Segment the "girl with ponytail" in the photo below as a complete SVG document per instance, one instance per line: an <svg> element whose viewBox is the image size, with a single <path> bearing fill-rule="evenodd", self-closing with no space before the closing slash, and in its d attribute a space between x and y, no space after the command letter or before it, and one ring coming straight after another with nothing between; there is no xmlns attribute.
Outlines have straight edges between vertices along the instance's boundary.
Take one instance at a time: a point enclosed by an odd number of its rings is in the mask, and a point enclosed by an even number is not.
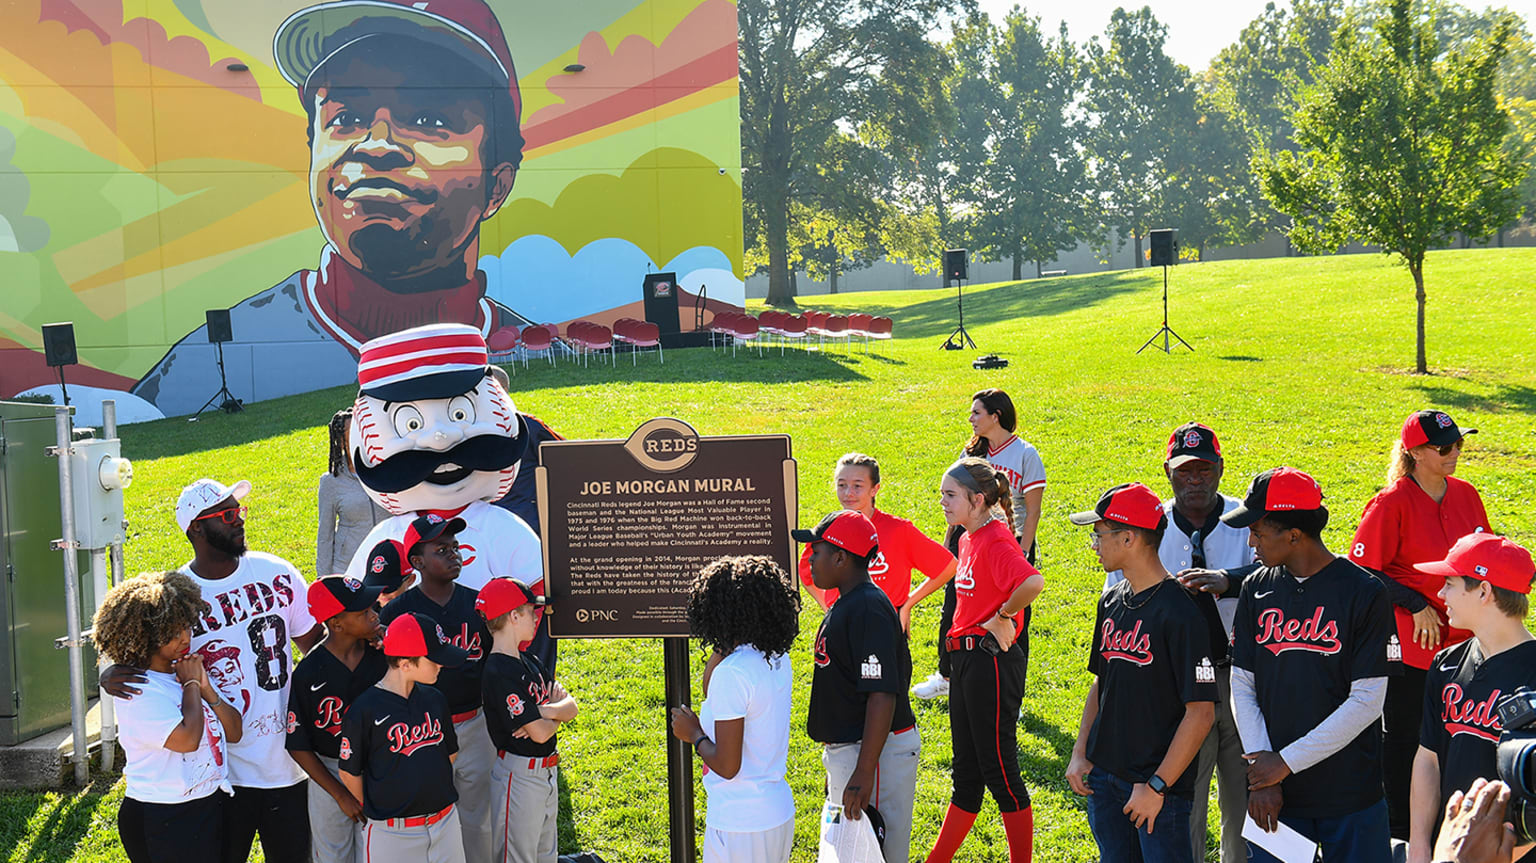
<svg viewBox="0 0 1536 863"><path fill-rule="evenodd" d="M1015 541L1010 479L980 457L965 457L948 468L941 483L941 503L947 523L962 530L956 578L957 601L952 624L945 636L951 664L950 704L953 793L941 830L926 863L947 863L954 858L979 813L985 791L990 791L1000 810L1007 837L1010 863L1027 863L1032 857L1033 817L1029 794L1022 781L1017 762L1017 722L1026 678L1028 610L1045 583Z"/></svg>

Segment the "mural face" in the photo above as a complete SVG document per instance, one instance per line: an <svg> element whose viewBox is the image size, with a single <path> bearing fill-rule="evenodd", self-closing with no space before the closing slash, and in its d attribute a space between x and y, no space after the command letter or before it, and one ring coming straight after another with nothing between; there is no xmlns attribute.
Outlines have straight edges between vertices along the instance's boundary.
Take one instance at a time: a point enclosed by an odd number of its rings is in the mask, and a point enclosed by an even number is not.
<svg viewBox="0 0 1536 863"><path fill-rule="evenodd" d="M677 271L684 307L706 290L712 306L743 302L735 5L727 0L593 0L579 4L526 4L503 0L342 0L320 4L224 0L10 0L0 10L0 189L0 275L8 295L0 317L0 398L59 389L41 354L41 324L74 320L82 365L66 369L76 404L115 397L124 421L193 412L219 389L218 354L202 324L205 310L229 308L234 339L221 346L230 390L251 401L352 381L361 344L380 335L437 322L468 324L485 335L527 323L643 316L640 285L649 271Z"/></svg>

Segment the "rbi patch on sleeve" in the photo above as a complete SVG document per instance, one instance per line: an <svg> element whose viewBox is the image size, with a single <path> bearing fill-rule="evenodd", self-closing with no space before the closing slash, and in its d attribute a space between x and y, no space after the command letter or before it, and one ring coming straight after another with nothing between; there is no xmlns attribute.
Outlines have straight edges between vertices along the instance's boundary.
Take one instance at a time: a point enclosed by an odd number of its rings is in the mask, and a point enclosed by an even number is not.
<svg viewBox="0 0 1536 863"><path fill-rule="evenodd" d="M871 654L861 665L861 678L868 680L877 680L882 679L882 667L880 661L876 655Z"/></svg>
<svg viewBox="0 0 1536 863"><path fill-rule="evenodd" d="M1214 683L1216 679L1215 670L1211 660L1207 657L1202 657L1199 663L1195 666L1194 673L1195 679L1197 683Z"/></svg>

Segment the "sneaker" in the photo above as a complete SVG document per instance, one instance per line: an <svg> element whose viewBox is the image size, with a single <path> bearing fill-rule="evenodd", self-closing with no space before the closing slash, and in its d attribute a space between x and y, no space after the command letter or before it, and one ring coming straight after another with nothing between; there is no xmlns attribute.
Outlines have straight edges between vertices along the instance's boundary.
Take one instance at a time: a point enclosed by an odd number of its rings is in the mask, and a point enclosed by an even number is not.
<svg viewBox="0 0 1536 863"><path fill-rule="evenodd" d="M927 679L912 687L912 694L921 699L929 700L948 695L950 688L950 681L935 672Z"/></svg>

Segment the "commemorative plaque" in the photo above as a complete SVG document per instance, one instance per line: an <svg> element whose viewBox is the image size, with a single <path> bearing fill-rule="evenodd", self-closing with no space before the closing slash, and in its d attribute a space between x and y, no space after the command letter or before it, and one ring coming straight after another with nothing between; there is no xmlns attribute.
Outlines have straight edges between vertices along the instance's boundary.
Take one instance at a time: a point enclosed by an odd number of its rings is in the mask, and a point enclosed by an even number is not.
<svg viewBox="0 0 1536 863"><path fill-rule="evenodd" d="M681 419L657 418L642 424L627 440L553 441L541 444L537 478L547 590L551 603L550 630L553 637L688 637L686 607L690 582L705 564L723 555L768 555L792 574L796 552L789 532L797 519L796 472L788 435L702 436Z"/></svg>

